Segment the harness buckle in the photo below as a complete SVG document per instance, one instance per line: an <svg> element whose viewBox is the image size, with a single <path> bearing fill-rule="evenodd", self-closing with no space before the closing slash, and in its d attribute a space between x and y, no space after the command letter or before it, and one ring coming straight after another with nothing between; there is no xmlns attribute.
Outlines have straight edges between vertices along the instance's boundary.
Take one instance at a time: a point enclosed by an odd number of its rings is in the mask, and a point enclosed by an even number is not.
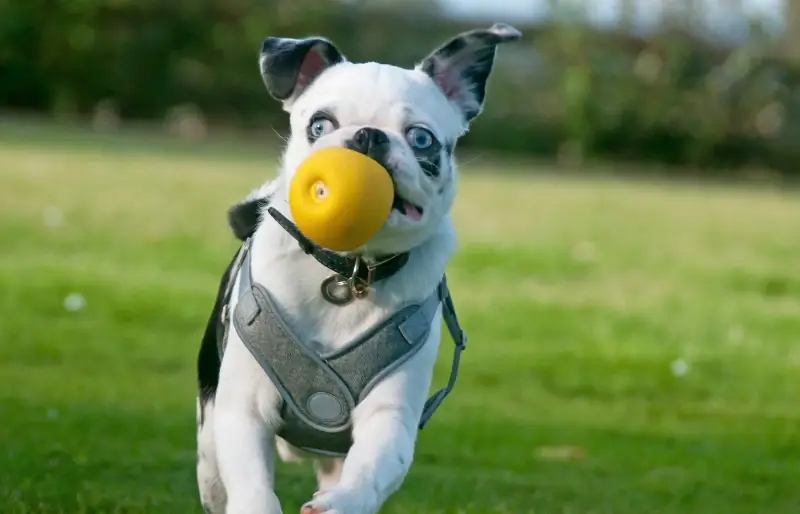
<svg viewBox="0 0 800 514"><path fill-rule="evenodd" d="M458 341L456 341L456 346L460 348L459 349L463 350L466 349L467 343L467 336L463 329L462 329L460 333L460 336Z"/></svg>

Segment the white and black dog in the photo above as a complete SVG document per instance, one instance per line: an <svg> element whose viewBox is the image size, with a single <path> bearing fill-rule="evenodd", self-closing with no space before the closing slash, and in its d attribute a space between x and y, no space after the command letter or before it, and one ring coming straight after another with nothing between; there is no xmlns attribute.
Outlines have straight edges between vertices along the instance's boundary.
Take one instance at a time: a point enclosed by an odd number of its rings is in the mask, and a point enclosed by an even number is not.
<svg viewBox="0 0 800 514"><path fill-rule="evenodd" d="M456 245L450 213L456 190L455 143L483 108L487 80L493 67L497 44L520 39L521 33L506 24L496 24L490 28L462 33L436 50L411 70L378 63L349 63L331 42L318 36L303 39L267 38L260 53L260 69L268 91L290 114L291 135L282 158L279 175L229 210L229 224L243 244L224 274L198 357L197 476L202 504L209 514L277 514L282 510L273 488L275 452L285 460L313 459L319 489L302 508L302 513L374 514L402 482L412 462L417 432L453 385L458 354L464 343L444 280L445 269ZM363 247L348 254L332 252L311 243L292 224L287 190L297 166L316 149L338 145L362 152L381 163L390 174L396 191L392 210L382 229ZM426 402L439 345L442 318L456 342L454 369L448 386Z"/></svg>

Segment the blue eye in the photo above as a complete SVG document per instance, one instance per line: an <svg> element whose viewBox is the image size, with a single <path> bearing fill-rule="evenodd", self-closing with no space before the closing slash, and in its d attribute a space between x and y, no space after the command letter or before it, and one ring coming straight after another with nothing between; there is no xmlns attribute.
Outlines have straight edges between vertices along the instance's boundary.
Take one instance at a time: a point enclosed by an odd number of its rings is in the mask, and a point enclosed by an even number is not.
<svg viewBox="0 0 800 514"><path fill-rule="evenodd" d="M312 117L307 127L307 135L310 140L315 140L337 129L337 123L327 115L319 113Z"/></svg>
<svg viewBox="0 0 800 514"><path fill-rule="evenodd" d="M406 138L409 144L413 149L420 150L425 150L432 146L435 140L433 134L427 128L416 126L408 129L406 133Z"/></svg>
<svg viewBox="0 0 800 514"><path fill-rule="evenodd" d="M310 132L314 137L318 138L333 130L334 129L333 124L329 119L322 118L313 122L310 127Z"/></svg>

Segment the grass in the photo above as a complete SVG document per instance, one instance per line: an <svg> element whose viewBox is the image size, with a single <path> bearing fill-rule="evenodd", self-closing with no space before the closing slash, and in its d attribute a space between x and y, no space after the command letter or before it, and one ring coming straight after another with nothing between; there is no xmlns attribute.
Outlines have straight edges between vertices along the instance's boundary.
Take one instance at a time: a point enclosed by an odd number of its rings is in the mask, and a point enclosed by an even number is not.
<svg viewBox="0 0 800 514"><path fill-rule="evenodd" d="M449 271L456 304L470 338L457 388L420 436L415 462L403 488L386 505L384 513L528 512L538 514L729 514L796 513L800 507L800 198L783 193L729 188L490 175L475 161L462 181L455 216L462 245ZM194 474L194 367L197 348L219 275L235 246L224 222L224 209L274 172L269 151L143 141L29 129L24 134L7 125L0 132L0 436L0 513L199 513ZM279 468L278 486L285 512L295 512L315 488L307 465L286 465ZM63 301L73 292L84 296L87 305L78 311L66 310ZM446 377L450 353L445 342L437 370L438 383Z"/></svg>

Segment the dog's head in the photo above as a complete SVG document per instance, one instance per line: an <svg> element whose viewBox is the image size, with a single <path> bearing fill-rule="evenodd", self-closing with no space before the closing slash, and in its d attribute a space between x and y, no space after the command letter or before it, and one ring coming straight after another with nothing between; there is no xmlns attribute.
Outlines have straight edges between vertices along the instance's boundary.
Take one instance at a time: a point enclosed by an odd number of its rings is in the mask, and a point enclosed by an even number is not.
<svg viewBox="0 0 800 514"><path fill-rule="evenodd" d="M462 33L432 52L412 70L379 63L351 63L329 40L319 37L301 39L269 38L263 43L260 59L261 73L268 92L290 113L291 134L283 157L281 182L288 184L300 163L316 150L324 147L341 146L361 152L381 163L390 174L395 188L395 199L389 218L381 229L362 250L372 254L402 252L422 243L435 232L451 208L455 194L456 170L452 155L457 139L466 132L471 121L482 111L487 81L492 69L497 45L521 38L520 32L508 25L496 24L490 28Z"/></svg>

